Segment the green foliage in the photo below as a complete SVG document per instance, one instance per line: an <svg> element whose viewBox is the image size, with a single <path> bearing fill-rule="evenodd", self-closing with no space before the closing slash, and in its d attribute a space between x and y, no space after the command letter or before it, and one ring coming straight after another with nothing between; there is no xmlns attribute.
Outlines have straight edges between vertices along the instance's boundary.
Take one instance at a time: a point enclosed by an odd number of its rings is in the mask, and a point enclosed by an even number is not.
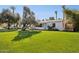
<svg viewBox="0 0 79 59"><path fill-rule="evenodd" d="M55 18L53 17L49 17L49 20L55 20Z"/></svg>
<svg viewBox="0 0 79 59"><path fill-rule="evenodd" d="M13 6L10 7L12 10L14 14L15 7Z"/></svg>
<svg viewBox="0 0 79 59"><path fill-rule="evenodd" d="M69 20L73 21L74 27L74 31L79 31L79 11L78 10L74 10L66 9L65 7L64 12L66 15L66 17L67 21L70 17L71 19Z"/></svg>
<svg viewBox="0 0 79 59"><path fill-rule="evenodd" d="M3 9L0 15L0 22L3 23L7 23L8 25L8 29L10 29L11 24L19 23L18 22L20 18L20 15L17 13L10 12L12 11L8 9Z"/></svg>
<svg viewBox="0 0 79 59"><path fill-rule="evenodd" d="M53 31L57 30L57 31L59 30L54 27L56 26L55 23L53 23L52 26L48 26L48 30L55 30Z"/></svg>
<svg viewBox="0 0 79 59"><path fill-rule="evenodd" d="M35 13L28 8L29 7L24 6L23 9L23 21L22 19L23 26L22 30L23 30L27 29L25 28L29 26L30 28L32 24L33 25L36 25L37 23L35 20Z"/></svg>
<svg viewBox="0 0 79 59"><path fill-rule="evenodd" d="M50 26L48 26L48 30L52 30L54 29Z"/></svg>

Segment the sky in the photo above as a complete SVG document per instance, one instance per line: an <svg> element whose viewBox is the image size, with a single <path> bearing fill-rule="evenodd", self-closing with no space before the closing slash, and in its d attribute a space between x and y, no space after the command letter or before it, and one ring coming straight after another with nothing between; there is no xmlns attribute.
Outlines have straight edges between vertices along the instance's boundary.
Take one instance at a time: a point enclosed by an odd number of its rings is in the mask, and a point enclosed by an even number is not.
<svg viewBox="0 0 79 59"><path fill-rule="evenodd" d="M43 20L41 19L46 19L50 17L55 17L55 11L59 12L58 13L57 15L58 17L59 18L63 18L63 12L62 14L63 9L62 11L62 6L60 5L28 5L28 6L31 10L32 11L35 13L36 19ZM19 13L22 17L23 13L23 5L14 5L16 9L15 8L15 12ZM67 5L66 7L70 9L75 9L79 10L79 6L77 5ZM6 9L11 7L11 5L0 5L0 13L4 7L5 10Z"/></svg>

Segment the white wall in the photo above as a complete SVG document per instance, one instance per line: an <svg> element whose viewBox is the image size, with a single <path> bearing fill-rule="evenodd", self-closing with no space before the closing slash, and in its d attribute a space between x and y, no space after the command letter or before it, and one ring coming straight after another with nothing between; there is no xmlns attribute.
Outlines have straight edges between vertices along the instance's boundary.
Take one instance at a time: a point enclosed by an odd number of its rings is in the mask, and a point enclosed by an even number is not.
<svg viewBox="0 0 79 59"><path fill-rule="evenodd" d="M64 30L63 23L61 22L55 22L56 26L56 28L60 30Z"/></svg>
<svg viewBox="0 0 79 59"><path fill-rule="evenodd" d="M55 28L60 30L64 30L63 24L62 21L55 21L55 22L51 22L43 23L43 25L41 25L45 28L43 29L48 29L48 26L50 26L54 23L55 23Z"/></svg>

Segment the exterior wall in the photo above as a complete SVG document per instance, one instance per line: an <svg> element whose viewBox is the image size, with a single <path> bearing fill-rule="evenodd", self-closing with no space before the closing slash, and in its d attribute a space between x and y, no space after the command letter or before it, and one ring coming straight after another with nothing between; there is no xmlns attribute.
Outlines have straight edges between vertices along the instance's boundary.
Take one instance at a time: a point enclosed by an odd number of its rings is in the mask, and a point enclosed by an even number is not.
<svg viewBox="0 0 79 59"><path fill-rule="evenodd" d="M50 22L46 22L44 23L43 21L42 26L43 27L45 28L43 29L48 29L48 26L52 26L53 23L55 23L55 28L60 30L64 30L63 24L62 21L54 21Z"/></svg>
<svg viewBox="0 0 79 59"><path fill-rule="evenodd" d="M64 30L63 23L61 22L55 22L56 26L56 28L60 30Z"/></svg>
<svg viewBox="0 0 79 59"><path fill-rule="evenodd" d="M53 23L47 22L49 23L44 23L43 22L42 27L44 27L44 29L48 29L48 26L52 26Z"/></svg>
<svg viewBox="0 0 79 59"><path fill-rule="evenodd" d="M49 26L45 23L43 23L42 26L44 29L48 29L47 26Z"/></svg>
<svg viewBox="0 0 79 59"><path fill-rule="evenodd" d="M74 31L74 25L73 21L72 21L68 19L69 20L64 20L64 26L66 31Z"/></svg>

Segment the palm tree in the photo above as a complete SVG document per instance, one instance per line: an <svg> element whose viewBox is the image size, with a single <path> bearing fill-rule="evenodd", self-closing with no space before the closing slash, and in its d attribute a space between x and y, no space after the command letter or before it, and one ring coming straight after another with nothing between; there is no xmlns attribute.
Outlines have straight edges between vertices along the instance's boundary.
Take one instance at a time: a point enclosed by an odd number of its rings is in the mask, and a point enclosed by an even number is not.
<svg viewBox="0 0 79 59"><path fill-rule="evenodd" d="M15 7L13 6L9 7L12 9L14 15Z"/></svg>
<svg viewBox="0 0 79 59"><path fill-rule="evenodd" d="M57 19L57 11L55 11L56 17L56 21Z"/></svg>
<svg viewBox="0 0 79 59"><path fill-rule="evenodd" d="M63 12L63 24L64 30L66 30L65 25L65 18L64 20L65 16L65 8L66 10L65 5L62 6Z"/></svg>
<svg viewBox="0 0 79 59"><path fill-rule="evenodd" d="M65 17L65 13L64 12L66 8L65 9L65 5L62 6L63 12L63 21Z"/></svg>

